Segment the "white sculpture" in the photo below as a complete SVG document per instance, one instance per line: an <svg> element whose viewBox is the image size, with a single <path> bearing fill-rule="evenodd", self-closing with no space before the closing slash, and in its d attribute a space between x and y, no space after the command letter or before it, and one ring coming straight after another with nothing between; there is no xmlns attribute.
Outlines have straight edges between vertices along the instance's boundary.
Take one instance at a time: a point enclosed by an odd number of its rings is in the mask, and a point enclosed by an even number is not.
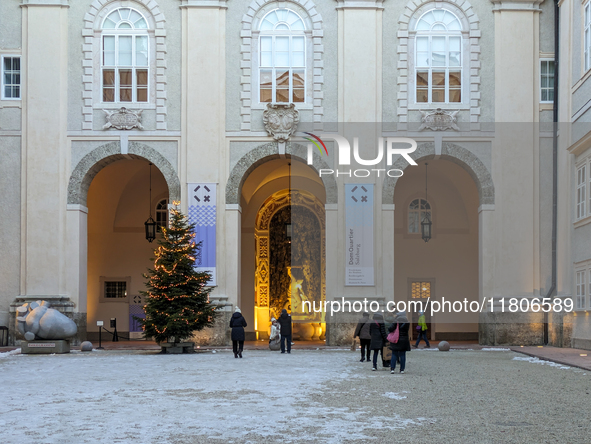
<svg viewBox="0 0 591 444"><path fill-rule="evenodd" d="M74 321L67 317L57 310L50 308L48 301L36 301L38 302L27 303L17 308L17 329L23 335L28 342L37 339L62 340L74 336L77 331L77 327Z"/></svg>

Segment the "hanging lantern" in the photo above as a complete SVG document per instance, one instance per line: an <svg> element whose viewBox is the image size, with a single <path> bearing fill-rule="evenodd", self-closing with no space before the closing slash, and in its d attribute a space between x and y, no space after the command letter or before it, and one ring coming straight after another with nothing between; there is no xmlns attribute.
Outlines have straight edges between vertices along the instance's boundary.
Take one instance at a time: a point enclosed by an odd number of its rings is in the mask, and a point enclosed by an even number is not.
<svg viewBox="0 0 591 444"><path fill-rule="evenodd" d="M148 220L144 223L145 227L145 229L146 239L151 243L156 237L156 229L157 223L152 219L151 215Z"/></svg>
<svg viewBox="0 0 591 444"><path fill-rule="evenodd" d="M149 211L150 215L148 219L144 224L145 228L146 239L151 243L156 237L156 222L153 220L151 211L152 207L151 192L151 177L152 163L149 163L150 169L149 192Z"/></svg>
<svg viewBox="0 0 591 444"><path fill-rule="evenodd" d="M432 223L429 217L429 216L426 215L423 219L421 223L422 239L426 242L428 242L431 238L432 237L431 233Z"/></svg>

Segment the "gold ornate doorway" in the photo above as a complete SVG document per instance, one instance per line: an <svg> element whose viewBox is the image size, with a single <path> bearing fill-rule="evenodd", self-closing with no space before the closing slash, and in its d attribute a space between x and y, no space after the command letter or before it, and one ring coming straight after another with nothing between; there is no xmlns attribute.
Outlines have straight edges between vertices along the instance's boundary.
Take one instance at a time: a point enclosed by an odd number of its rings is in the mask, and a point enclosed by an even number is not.
<svg viewBox="0 0 591 444"><path fill-rule="evenodd" d="M303 340L323 339L324 335L324 312L314 312L313 306L318 310L325 299L326 288L325 265L325 214L324 205L313 194L303 191L283 190L273 194L261 206L256 217L255 230L256 255L255 270L255 328L258 338L267 338L271 316L277 317L283 308L287 308L292 314L294 322L294 337ZM284 248L273 233L273 227L282 226L287 222L294 223L294 251L292 255L292 244ZM308 245L303 253L301 245ZM285 243L291 243L286 238ZM292 212L295 217L292 221Z"/></svg>

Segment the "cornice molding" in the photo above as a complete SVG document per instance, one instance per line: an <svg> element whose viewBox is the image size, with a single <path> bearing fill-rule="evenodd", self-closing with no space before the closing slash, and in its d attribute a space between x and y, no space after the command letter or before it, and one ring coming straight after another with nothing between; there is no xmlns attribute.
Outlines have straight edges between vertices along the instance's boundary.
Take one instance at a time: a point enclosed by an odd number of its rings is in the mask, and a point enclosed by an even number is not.
<svg viewBox="0 0 591 444"><path fill-rule="evenodd" d="M375 9L382 10L384 9L383 4L383 0L337 0L337 5L336 9Z"/></svg>
<svg viewBox="0 0 591 444"><path fill-rule="evenodd" d="M65 7L69 7L69 0L22 0L21 7L40 6L52 6Z"/></svg>
<svg viewBox="0 0 591 444"><path fill-rule="evenodd" d="M196 8L219 9L227 9L227 0L180 0L181 2L180 9Z"/></svg>
<svg viewBox="0 0 591 444"><path fill-rule="evenodd" d="M493 3L493 12L506 11L518 11L541 12L540 5L546 0L490 0L491 3Z"/></svg>

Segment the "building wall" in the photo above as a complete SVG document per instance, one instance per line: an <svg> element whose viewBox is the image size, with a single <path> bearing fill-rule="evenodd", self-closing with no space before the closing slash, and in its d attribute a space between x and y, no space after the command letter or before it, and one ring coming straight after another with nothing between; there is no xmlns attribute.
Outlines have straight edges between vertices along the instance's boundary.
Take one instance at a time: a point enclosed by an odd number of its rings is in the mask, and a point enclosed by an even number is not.
<svg viewBox="0 0 591 444"><path fill-rule="evenodd" d="M138 160L109 165L93 179L87 202L68 202L67 190L72 176L96 155L96 166L88 164L88 172L115 159L99 155L104 146L115 142L116 156L126 156L129 142L143 143L168 162L180 185L181 208L187 211L187 182L218 182L218 285L211 296L230 306L240 304L250 323L248 306L254 305L252 222L258 203L285 185L285 178L262 179L260 190L239 190L240 204L225 202L224 191L237 165L248 160L259 147L274 141L263 128L262 108L246 79L255 75L248 46L252 23L274 3L245 0L215 3L190 0L127 1L121 5L136 5L148 15L154 30L152 64L156 73L155 100L142 111L143 130L104 130L105 114L97 99L100 51L92 26L113 3L89 0L55 2L65 7L29 0L23 9L17 0L0 3L0 16L8 18L0 30L0 54L19 53L35 67L22 73L26 87L23 102L0 102L0 128L2 156L2 219L11 222L0 238L14 252L0 270L0 312L7 312L15 296L66 296L72 300L76 311L88 314L89 330L99 317L109 315L96 300L97 276L139 274L145 267L144 260L108 262L109 255L126 258L118 232L99 232L94 212L108 203L94 191L129 197L135 195L117 182L133 172ZM531 11L494 1L476 0L471 3L450 1L467 27L465 66L469 98L457 115L460 131L418 131L422 110L409 103L408 79L412 76L412 54L408 54L408 27L425 3L366 1L363 9L348 1L284 2L300 11L312 29L310 48L315 58L309 70L314 90L311 105L300 107L300 127L323 131L333 122L384 122L383 135L404 135L433 145L427 155L440 156L442 144L453 142L475 157L474 164L456 172L450 169L441 178L441 192L460 176L467 180L467 191L450 192L465 209L468 234L450 234L433 239L454 251L457 268L471 270L458 291L440 259L437 264L439 294L457 292L477 299L541 295L549 286L549 212L551 208L551 134L533 122L551 122L551 108L539 105L539 58L553 54L553 2L533 2ZM404 239L396 242L404 215L397 200L383 201L389 187L381 177L356 182L375 184L376 286L358 289L344 286L344 265L341 258L327 265L327 298L370 296L384 302L404 291L399 275L418 273L418 257L412 267L398 256L409 248ZM585 259L586 227L574 228L561 219L560 256L565 282L572 282L572 262ZM327 234L327 252L344 259L344 180L339 178L336 199L327 206L327 226L337 227ZM573 37L568 45L573 55L564 91L580 81L580 40ZM567 122L586 100L589 82L584 82L569 96L563 109ZM36 256L44 219L55 220L57 236ZM493 196L480 196L472 175L483 172L492 178ZM572 36L580 34L580 3L564 2L572 11L568 16ZM50 39L38 28L45 13L54 18L52 32L62 39ZM149 244L129 239L129 249L138 258L149 249ZM575 168L564 154L560 178L569 182ZM569 133L565 149L587 133L583 125ZM328 202L328 191L311 178L308 184ZM376 153L371 136L361 150L367 159ZM51 186L38 197L31 190L49 180ZM323 159L329 167L338 168L330 143L331 154ZM56 79L57 88L43 89L47 79ZM275 144L268 160L282 155ZM570 257L570 231L577 246ZM106 206L100 217L106 218L115 208ZM452 203L441 197L436 203L440 208ZM589 114L583 112L576 122L588 122ZM138 279L132 279L132 291L139 292ZM131 224L140 229L144 220L138 218ZM48 161L41 161L37 153L48 155ZM476 331L474 318L467 330ZM568 295L568 284L558 290Z"/></svg>

